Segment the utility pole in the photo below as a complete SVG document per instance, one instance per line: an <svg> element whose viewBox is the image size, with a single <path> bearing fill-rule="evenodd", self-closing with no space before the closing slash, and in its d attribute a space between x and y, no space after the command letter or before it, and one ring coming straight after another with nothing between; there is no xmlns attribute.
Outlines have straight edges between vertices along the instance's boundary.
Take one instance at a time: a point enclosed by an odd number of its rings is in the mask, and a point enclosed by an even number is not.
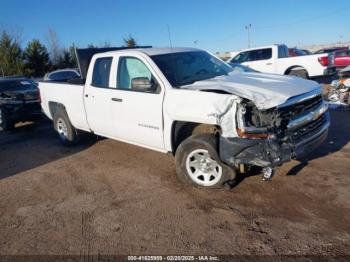
<svg viewBox="0 0 350 262"><path fill-rule="evenodd" d="M197 47L198 40L196 40L193 42L195 47Z"/></svg>
<svg viewBox="0 0 350 262"><path fill-rule="evenodd" d="M248 47L249 49L251 45L250 40L250 30L252 25L250 24L248 25L246 25L245 28L247 30L248 36Z"/></svg>

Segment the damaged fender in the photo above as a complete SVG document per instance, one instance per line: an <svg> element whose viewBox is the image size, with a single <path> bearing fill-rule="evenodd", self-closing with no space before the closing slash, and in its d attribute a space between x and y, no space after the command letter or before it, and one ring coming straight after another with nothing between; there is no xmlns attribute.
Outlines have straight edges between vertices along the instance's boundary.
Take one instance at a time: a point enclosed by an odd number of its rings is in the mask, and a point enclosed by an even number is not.
<svg viewBox="0 0 350 262"><path fill-rule="evenodd" d="M219 155L223 162L232 166L234 165L243 164L254 165L262 167L275 167L280 165L283 163L291 160L292 151L290 147L286 145L282 146L272 139L254 139L242 138L238 136L237 131L238 124L236 120L237 112L242 99L231 99L227 99L227 102L223 108L226 108L220 112L222 113L216 113L217 123L221 128L221 132L219 140Z"/></svg>

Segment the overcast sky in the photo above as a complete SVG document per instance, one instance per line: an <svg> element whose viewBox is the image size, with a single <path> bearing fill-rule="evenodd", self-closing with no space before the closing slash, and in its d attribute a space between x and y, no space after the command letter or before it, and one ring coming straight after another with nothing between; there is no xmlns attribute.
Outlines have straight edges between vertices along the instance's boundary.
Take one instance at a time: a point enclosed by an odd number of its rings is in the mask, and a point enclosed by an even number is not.
<svg viewBox="0 0 350 262"><path fill-rule="evenodd" d="M108 42L113 46L121 46L123 38L131 34L140 45L169 46L168 25L173 46L196 46L213 52L237 50L247 47L247 32L245 25L251 24L251 41L254 46L277 43L284 43L291 46L328 43L333 43L341 41L350 41L350 0L312 0L256 1L212 0L128 0L100 1L80 0L71 1L65 0L56 1L22 0L0 0L0 29L22 31L22 41L23 45L33 38L37 38L45 42L48 28L53 28L57 33L61 46L68 46L73 42L82 48L90 43L101 44Z"/></svg>

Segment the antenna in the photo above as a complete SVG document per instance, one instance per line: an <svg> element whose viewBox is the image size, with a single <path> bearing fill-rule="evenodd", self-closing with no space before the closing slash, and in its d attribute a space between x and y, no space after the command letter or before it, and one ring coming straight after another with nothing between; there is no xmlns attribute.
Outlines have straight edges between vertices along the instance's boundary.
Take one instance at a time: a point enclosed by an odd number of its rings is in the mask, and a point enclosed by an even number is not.
<svg viewBox="0 0 350 262"><path fill-rule="evenodd" d="M173 52L173 48L171 38L170 28L168 24L167 23L168 34L169 40L171 51L171 56L170 54L171 59L171 63L174 74L176 80L178 79L177 76L177 70L175 70L175 64Z"/></svg>
<svg viewBox="0 0 350 262"><path fill-rule="evenodd" d="M173 48L172 43L170 29L169 25L167 25L168 35L170 45L171 49Z"/></svg>

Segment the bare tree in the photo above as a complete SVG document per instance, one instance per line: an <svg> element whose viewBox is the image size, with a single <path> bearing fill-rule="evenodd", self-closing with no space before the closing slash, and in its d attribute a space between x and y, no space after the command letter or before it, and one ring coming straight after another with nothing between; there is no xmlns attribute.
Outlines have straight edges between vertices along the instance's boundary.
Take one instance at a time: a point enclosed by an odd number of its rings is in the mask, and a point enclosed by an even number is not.
<svg viewBox="0 0 350 262"><path fill-rule="evenodd" d="M124 38L123 40L124 44L124 46L130 47L134 47L138 45L137 44L135 38L133 38L130 34L128 38Z"/></svg>
<svg viewBox="0 0 350 262"><path fill-rule="evenodd" d="M110 41L105 40L103 44L99 45L102 47L107 48L107 47L111 47L111 45Z"/></svg>
<svg viewBox="0 0 350 262"><path fill-rule="evenodd" d="M16 27L13 27L7 30L7 31L11 36L11 37L14 41L20 45L22 44L22 38L23 32L23 28L15 26Z"/></svg>
<svg viewBox="0 0 350 262"><path fill-rule="evenodd" d="M52 28L49 28L47 32L46 37L48 43L48 47L50 55L50 58L53 64L56 65L59 61L62 55L63 50L60 46L56 31Z"/></svg>

